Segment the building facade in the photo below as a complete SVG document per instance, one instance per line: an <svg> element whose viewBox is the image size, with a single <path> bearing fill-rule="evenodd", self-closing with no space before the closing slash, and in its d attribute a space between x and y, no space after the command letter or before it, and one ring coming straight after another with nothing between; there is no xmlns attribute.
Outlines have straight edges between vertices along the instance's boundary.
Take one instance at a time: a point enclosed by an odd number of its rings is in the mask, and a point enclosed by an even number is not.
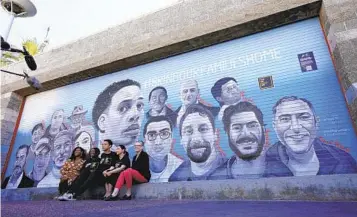
<svg viewBox="0 0 357 217"><path fill-rule="evenodd" d="M25 176L34 181L33 187L57 187L59 178L56 172L70 155L73 147L80 146L88 150L92 147L99 147L103 139L112 139L115 145L126 145L133 157L133 143L138 140L145 140L145 148L150 157L151 182L164 182L235 179L246 178L291 177L351 174L357 173L357 99L357 43L357 21L356 6L350 1L319 1L305 0L283 1L270 0L234 1L193 0L182 2L169 8L119 26L64 47L36 56L39 68L34 74L43 82L44 90L39 93L29 89L23 81L3 74L2 94L2 174L4 179L11 176L20 156L20 150L27 147L26 164L21 165ZM7 68L15 71L25 67L20 63Z"/></svg>

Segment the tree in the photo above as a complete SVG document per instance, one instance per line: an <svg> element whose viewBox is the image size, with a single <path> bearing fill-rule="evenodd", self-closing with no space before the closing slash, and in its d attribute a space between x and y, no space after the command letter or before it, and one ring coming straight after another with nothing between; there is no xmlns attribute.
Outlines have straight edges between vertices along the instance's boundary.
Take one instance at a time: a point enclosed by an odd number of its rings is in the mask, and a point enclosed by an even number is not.
<svg viewBox="0 0 357 217"><path fill-rule="evenodd" d="M24 46L29 53L30 55L35 56L35 55L43 52L45 48L49 43L48 36L50 29L50 27L48 27L47 30L46 35L43 42L40 45L38 42L36 38L28 39L27 39L22 42L22 46ZM23 54L8 52L4 51L0 60L0 67L14 63L19 61L23 59L24 58Z"/></svg>

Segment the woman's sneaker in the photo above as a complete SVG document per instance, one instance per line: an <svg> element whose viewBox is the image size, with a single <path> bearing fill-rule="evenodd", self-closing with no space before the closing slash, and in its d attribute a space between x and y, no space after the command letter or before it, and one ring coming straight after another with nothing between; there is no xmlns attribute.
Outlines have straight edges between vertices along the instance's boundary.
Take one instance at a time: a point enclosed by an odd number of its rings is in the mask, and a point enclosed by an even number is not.
<svg viewBox="0 0 357 217"><path fill-rule="evenodd" d="M71 193L67 193L65 194L60 198L58 199L61 201L71 201L76 200L75 196Z"/></svg>
<svg viewBox="0 0 357 217"><path fill-rule="evenodd" d="M70 193L65 193L57 197L57 200L63 200L64 196L68 195Z"/></svg>

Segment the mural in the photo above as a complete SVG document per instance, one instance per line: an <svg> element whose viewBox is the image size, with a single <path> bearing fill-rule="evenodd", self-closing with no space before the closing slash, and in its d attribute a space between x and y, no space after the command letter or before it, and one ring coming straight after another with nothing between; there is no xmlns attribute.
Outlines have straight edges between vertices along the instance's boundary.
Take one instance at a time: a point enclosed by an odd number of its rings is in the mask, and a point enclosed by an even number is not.
<svg viewBox="0 0 357 217"><path fill-rule="evenodd" d="M249 102L239 102L238 104L230 106L225 110L223 118L224 129L228 136L229 142L228 140L229 146L234 153L227 163L227 169L228 177L233 178L246 177L244 178L252 177L250 178L257 177L258 178L264 176L265 164L265 132L264 128L263 115L260 109L256 106Z"/></svg>
<svg viewBox="0 0 357 217"><path fill-rule="evenodd" d="M175 145L175 142L173 138L173 134L174 126L171 121L170 117L164 116L156 116L149 119L145 124L143 132L146 143L145 144L145 149L149 156L150 167L151 173L151 182L164 182L178 180L179 177L175 177L173 174L178 167L183 163L183 159L175 155L176 154L172 151Z"/></svg>
<svg viewBox="0 0 357 217"><path fill-rule="evenodd" d="M150 158L151 182L161 182L293 176L357 173L357 140L334 69L318 19L315 18L162 60L34 95L27 98L10 161L2 188L40 187L58 187L61 168L76 146L88 150L99 145L102 140L109 139L114 141L113 150L119 145L125 145L132 157L134 151L132 147L135 141L144 140L146 150Z"/></svg>
<svg viewBox="0 0 357 217"><path fill-rule="evenodd" d="M2 189L6 188L7 189L26 188L33 187L34 183L34 181L25 175L24 168L28 154L29 150L29 146L25 145L21 145L17 150L15 154L15 161L13 167L13 171L11 171L9 176L5 178L4 182L2 184Z"/></svg>

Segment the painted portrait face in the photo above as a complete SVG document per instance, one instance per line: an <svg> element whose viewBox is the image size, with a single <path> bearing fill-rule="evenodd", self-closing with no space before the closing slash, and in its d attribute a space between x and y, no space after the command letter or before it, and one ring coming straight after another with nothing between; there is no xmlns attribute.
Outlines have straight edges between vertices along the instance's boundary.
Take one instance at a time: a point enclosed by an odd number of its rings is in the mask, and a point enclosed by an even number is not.
<svg viewBox="0 0 357 217"><path fill-rule="evenodd" d="M262 151L263 146L264 136L263 129L256 116L254 112L242 112L240 113L236 113L231 116L230 121L229 131L230 147L235 154L242 159L246 160L250 160L254 159L260 155Z"/></svg>
<svg viewBox="0 0 357 217"><path fill-rule="evenodd" d="M190 80L192 81L185 81L185 82L181 84L181 88L180 93L182 104L185 104L183 105L188 106L196 103L199 95L199 91L197 83L195 80Z"/></svg>
<svg viewBox="0 0 357 217"><path fill-rule="evenodd" d="M87 151L87 154L90 150L91 146L92 142L93 142L91 137L89 133L84 131L82 132L81 132L79 136L77 138L75 142L75 147L80 147Z"/></svg>
<svg viewBox="0 0 357 217"><path fill-rule="evenodd" d="M67 159L70 157L73 145L73 142L69 135L63 135L63 136L56 138L54 142L52 156L54 163L55 166L59 168L63 166Z"/></svg>
<svg viewBox="0 0 357 217"><path fill-rule="evenodd" d="M43 146L43 147L38 149L35 151L34 168L33 178L37 181L38 181L43 178L50 161L50 150L48 146Z"/></svg>
<svg viewBox="0 0 357 217"><path fill-rule="evenodd" d="M197 113L193 113L188 115L185 119L182 124L182 131L181 142L190 160L196 163L201 163L207 161L212 152L214 148L215 138L215 133L211 123L208 117Z"/></svg>
<svg viewBox="0 0 357 217"><path fill-rule="evenodd" d="M19 150L18 151L16 155L16 159L14 165L14 169L13 173L15 174L19 174L22 173L23 170L26 162L27 154L27 150L26 148L22 148Z"/></svg>
<svg viewBox="0 0 357 217"><path fill-rule="evenodd" d="M306 102L299 100L289 101L283 102L277 106L273 124L276 133L281 143L286 146L288 150L294 153L298 154L305 153L309 151L312 145L313 141L316 137L317 129L316 124L316 120L313 112Z"/></svg>
<svg viewBox="0 0 357 217"><path fill-rule="evenodd" d="M164 121L155 122L151 122L147 127L147 131L145 135L146 146L146 150L149 155L156 160L162 160L170 153L172 141L172 130L169 123L167 121L163 120Z"/></svg>
<svg viewBox="0 0 357 217"><path fill-rule="evenodd" d="M63 123L64 121L64 111L62 110L58 110L56 111L55 111L52 117L51 124L51 128L55 129L59 129Z"/></svg>
<svg viewBox="0 0 357 217"><path fill-rule="evenodd" d="M98 121L98 125L102 132L104 138L109 138L112 140L114 144L121 145L131 145L138 138L144 114L144 107L143 98L141 95L139 86L131 85L133 86L128 86L121 89L112 97L111 103L106 112L105 112L100 116Z"/></svg>
<svg viewBox="0 0 357 217"><path fill-rule="evenodd" d="M75 114L77 115L73 115L71 118L72 126L73 128L77 128L81 126L82 122L83 122L84 116L83 114Z"/></svg>
<svg viewBox="0 0 357 217"><path fill-rule="evenodd" d="M152 90L150 101L149 99L149 104L151 109L159 112L160 111L164 108L166 100L166 96L164 90L162 89L158 89L153 91Z"/></svg>
<svg viewBox="0 0 357 217"><path fill-rule="evenodd" d="M39 127L35 130L34 131L32 135L32 142L33 144L37 144L40 139L44 134L45 131L40 127Z"/></svg>
<svg viewBox="0 0 357 217"><path fill-rule="evenodd" d="M239 89L238 85L235 81L231 80L221 86L221 96L219 99L220 102L226 105L230 105L236 103L241 100L240 92Z"/></svg>

